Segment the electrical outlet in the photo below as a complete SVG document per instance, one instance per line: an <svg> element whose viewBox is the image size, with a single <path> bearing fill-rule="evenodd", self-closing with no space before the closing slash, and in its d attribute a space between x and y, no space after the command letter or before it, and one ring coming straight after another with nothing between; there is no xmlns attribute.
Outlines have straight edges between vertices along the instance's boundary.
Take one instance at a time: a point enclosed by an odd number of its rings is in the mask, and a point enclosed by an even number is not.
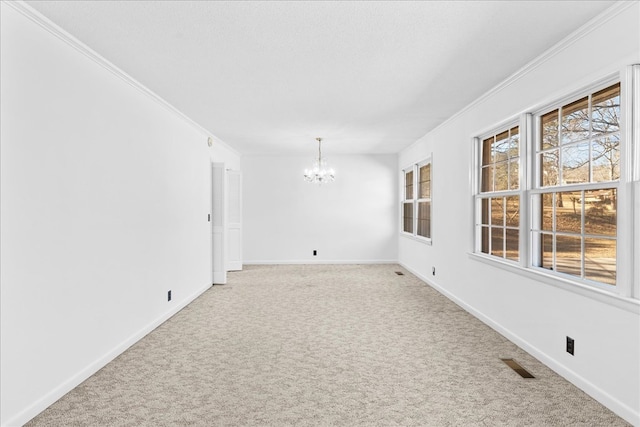
<svg viewBox="0 0 640 427"><path fill-rule="evenodd" d="M566 338L566 350L569 354L574 355L574 339L568 336Z"/></svg>
<svg viewBox="0 0 640 427"><path fill-rule="evenodd" d="M313 250L313 256L317 256L317 250Z"/></svg>
<svg viewBox="0 0 640 427"><path fill-rule="evenodd" d="M432 275L434 276L436 275L436 271L435 267L432 267Z"/></svg>
<svg viewBox="0 0 640 427"><path fill-rule="evenodd" d="M167 295L168 301L171 301L172 297L172 292L173 291L169 290Z"/></svg>

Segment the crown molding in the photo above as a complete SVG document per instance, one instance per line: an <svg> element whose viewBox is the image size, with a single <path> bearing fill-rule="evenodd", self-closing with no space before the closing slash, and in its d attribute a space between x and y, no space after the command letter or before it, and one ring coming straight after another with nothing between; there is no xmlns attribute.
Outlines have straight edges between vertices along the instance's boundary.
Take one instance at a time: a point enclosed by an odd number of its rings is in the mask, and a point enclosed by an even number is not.
<svg viewBox="0 0 640 427"><path fill-rule="evenodd" d="M242 156L237 150L226 143L172 105L131 76L122 70L85 44L70 34L46 17L21 0L1 0L2 4L9 6L42 28L116 76L192 126L205 135L213 137L214 141L239 157Z"/></svg>
<svg viewBox="0 0 640 427"><path fill-rule="evenodd" d="M638 0L622 0L615 3L609 8L580 27L547 50L526 64L497 85L448 118L426 134L413 143L403 149L402 151L409 149L418 144L428 135L447 125L470 110L511 85L544 64L552 58L558 55L569 48L578 41L590 33L596 30L608 22L612 19L639 2Z"/></svg>

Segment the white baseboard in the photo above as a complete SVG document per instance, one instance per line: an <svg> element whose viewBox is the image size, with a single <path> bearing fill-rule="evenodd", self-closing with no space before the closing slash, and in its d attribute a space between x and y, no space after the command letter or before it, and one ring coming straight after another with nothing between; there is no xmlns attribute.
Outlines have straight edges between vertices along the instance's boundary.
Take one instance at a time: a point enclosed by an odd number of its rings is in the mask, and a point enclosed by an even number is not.
<svg viewBox="0 0 640 427"><path fill-rule="evenodd" d="M109 352L98 359L64 382L40 399L36 401L24 410L6 422L2 427L22 426L43 411L62 397L98 371L145 336L170 318L186 306L211 287L210 283L176 304L171 309L143 327Z"/></svg>
<svg viewBox="0 0 640 427"><path fill-rule="evenodd" d="M251 260L243 261L243 265L310 265L333 264L398 264L398 260L332 260L320 259L318 260Z"/></svg>
<svg viewBox="0 0 640 427"><path fill-rule="evenodd" d="M531 344L510 330L474 308L458 298L453 294L440 286L431 279L419 273L401 262L398 263L400 265L430 286L468 312L530 354L561 376L576 386L628 422L635 426L640 426L640 413L636 412L630 407L568 368L557 360L551 357L546 353Z"/></svg>

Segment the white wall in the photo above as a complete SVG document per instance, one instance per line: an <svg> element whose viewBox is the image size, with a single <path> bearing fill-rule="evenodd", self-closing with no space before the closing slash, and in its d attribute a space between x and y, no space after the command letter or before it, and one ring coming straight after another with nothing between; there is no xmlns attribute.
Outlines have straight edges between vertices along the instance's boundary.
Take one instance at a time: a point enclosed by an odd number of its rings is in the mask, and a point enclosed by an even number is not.
<svg viewBox="0 0 640 427"><path fill-rule="evenodd" d="M142 89L89 57L8 5L2 2L1 41L1 358L1 425L21 425L81 382L211 285L211 234L207 215L210 211L210 156L239 166L239 158L225 147L207 148L207 133ZM167 291L172 289L173 301L167 302Z"/></svg>
<svg viewBox="0 0 640 427"><path fill-rule="evenodd" d="M393 262L397 260L397 244L398 204L396 200L397 175L396 169L397 155L329 155L328 160L338 173L334 182L319 186L304 181L302 175L304 169L311 166L313 151L308 156L243 156L243 225L244 229L243 256L245 264L260 263L335 263ZM318 251L316 256L311 255L314 249ZM324 151L331 153L327 144Z"/></svg>
<svg viewBox="0 0 640 427"><path fill-rule="evenodd" d="M549 56L527 71L424 137L399 155L398 166L402 167L433 152L433 247L399 236L399 259L401 263L629 421L640 426L640 311L637 302L581 294L475 260L470 257L473 220L470 180L472 137L524 112L531 111L609 75L620 72L625 66L640 62L640 6L636 1L631 7L604 20L583 35L573 38L567 47ZM576 355L572 356L565 352L565 336L572 336L576 341ZM431 266L436 266L436 277L431 274Z"/></svg>

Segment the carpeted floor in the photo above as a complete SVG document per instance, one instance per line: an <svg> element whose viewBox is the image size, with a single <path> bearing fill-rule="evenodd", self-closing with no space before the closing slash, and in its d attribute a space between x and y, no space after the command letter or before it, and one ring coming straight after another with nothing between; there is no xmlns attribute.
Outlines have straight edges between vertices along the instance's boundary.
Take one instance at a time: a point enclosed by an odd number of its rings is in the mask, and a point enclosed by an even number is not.
<svg viewBox="0 0 640 427"><path fill-rule="evenodd" d="M228 285L215 286L26 425L36 426L400 426L624 426L626 422L402 268L394 265L300 265L296 266L247 266L244 271L230 274ZM524 380L499 359L514 358L537 378Z"/></svg>

